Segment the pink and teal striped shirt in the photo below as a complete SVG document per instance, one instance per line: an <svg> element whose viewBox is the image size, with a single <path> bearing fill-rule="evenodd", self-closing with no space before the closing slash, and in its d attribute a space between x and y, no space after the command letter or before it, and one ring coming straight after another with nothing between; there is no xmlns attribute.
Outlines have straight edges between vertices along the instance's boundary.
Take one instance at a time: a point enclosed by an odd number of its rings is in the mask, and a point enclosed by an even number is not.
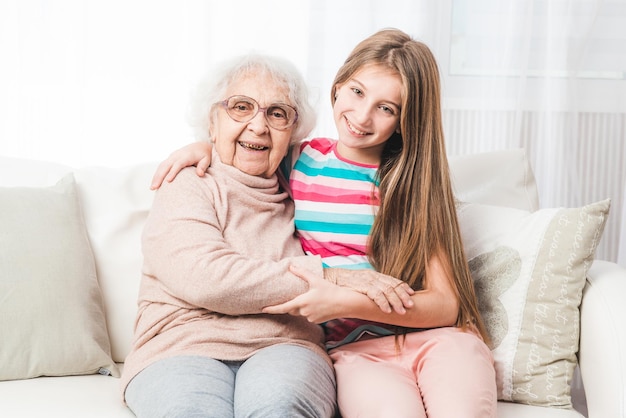
<svg viewBox="0 0 626 418"><path fill-rule="evenodd" d="M348 269L373 269L366 254L367 241L378 206L378 195L377 166L361 164L344 159L336 153L336 141L324 138L317 138L302 144L299 156L290 174L290 186L295 205L295 223L303 248L307 254L320 256L324 266ZM357 340L366 334L376 336L394 335L393 326L354 319L335 319L324 324L326 335L326 344L328 349Z"/></svg>

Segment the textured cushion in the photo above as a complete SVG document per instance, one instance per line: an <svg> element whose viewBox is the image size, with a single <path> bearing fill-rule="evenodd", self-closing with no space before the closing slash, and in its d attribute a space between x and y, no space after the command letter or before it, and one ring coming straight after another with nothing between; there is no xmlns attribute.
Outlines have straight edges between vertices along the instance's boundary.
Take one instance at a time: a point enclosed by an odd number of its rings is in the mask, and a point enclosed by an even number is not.
<svg viewBox="0 0 626 418"><path fill-rule="evenodd" d="M22 187L0 188L0 380L22 379L40 376L58 376L97 373L119 375L118 369L112 360L101 295L96 276L94 260L77 196L74 179L71 174L61 179L56 185L48 187Z"/></svg>
<svg viewBox="0 0 626 418"><path fill-rule="evenodd" d="M606 200L580 208L567 209L561 208L547 209L531 212L511 208L464 203L459 206L459 219L465 248L477 291L480 309L491 337L497 375L498 399L542 406L571 407L570 385L576 364L579 339L579 310L586 274L593 261L595 250L604 228L611 201Z"/></svg>

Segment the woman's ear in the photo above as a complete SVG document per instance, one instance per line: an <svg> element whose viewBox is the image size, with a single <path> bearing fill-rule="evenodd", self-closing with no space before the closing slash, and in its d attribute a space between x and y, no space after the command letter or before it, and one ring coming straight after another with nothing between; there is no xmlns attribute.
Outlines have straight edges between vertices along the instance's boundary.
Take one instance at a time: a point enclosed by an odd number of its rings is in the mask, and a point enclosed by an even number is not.
<svg viewBox="0 0 626 418"><path fill-rule="evenodd" d="M209 115L209 116L208 137L210 142L212 143L216 142L214 140L214 131L215 119L215 115L211 112Z"/></svg>

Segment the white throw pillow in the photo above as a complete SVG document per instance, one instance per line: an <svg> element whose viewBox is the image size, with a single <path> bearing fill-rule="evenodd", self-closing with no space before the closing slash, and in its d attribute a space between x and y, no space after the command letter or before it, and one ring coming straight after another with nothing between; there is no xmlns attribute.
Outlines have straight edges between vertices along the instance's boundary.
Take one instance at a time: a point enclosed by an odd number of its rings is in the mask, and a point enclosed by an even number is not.
<svg viewBox="0 0 626 418"><path fill-rule="evenodd" d="M544 209L532 212L512 208L466 203L459 204L458 213L463 241L476 287L480 310L491 338L497 378L498 399L534 405L571 408L570 386L577 361L576 357L579 341L579 308L587 272L593 261L596 248L601 237L610 207L610 200L605 200L579 208L564 208Z"/></svg>
<svg viewBox="0 0 626 418"><path fill-rule="evenodd" d="M24 379L40 376L57 376L99 373L119 376L119 371L112 359L101 294L96 275L95 264L77 195L74 178L70 173L52 187L0 187L0 380Z"/></svg>

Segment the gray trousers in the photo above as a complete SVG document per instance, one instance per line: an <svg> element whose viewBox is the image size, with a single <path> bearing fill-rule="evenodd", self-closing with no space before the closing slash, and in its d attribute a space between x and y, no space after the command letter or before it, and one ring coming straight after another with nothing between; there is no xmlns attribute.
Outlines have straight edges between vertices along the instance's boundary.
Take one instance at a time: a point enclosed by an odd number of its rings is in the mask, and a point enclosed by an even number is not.
<svg viewBox="0 0 626 418"><path fill-rule="evenodd" d="M199 356L183 356L168 358L152 364L132 379L124 394L128 405L138 418L211 417L219 418L268 417L288 417L327 418L333 416L336 406L336 383L333 369L327 361L309 349L294 345L283 344L264 348L243 362L226 362Z"/></svg>

